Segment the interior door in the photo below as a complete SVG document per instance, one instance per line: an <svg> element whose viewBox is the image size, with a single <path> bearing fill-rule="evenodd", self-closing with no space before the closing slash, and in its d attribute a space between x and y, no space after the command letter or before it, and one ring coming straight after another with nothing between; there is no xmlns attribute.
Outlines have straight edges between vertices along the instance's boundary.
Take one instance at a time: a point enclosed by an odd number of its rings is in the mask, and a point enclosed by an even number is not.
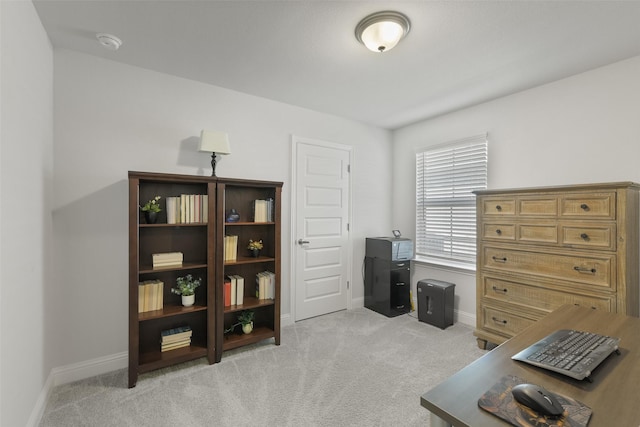
<svg viewBox="0 0 640 427"><path fill-rule="evenodd" d="M295 271L292 275L295 279L295 320L300 320L348 308L349 295L350 255L349 224L350 179L349 174L351 152L349 147L315 141L294 139L296 158L295 204L296 210L294 237Z"/></svg>

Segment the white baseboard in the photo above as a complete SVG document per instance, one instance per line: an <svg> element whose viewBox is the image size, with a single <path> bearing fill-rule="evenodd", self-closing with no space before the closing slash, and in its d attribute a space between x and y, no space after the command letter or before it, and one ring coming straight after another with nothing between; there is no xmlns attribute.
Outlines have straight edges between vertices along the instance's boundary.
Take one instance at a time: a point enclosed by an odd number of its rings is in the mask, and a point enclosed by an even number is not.
<svg viewBox="0 0 640 427"><path fill-rule="evenodd" d="M97 358L52 369L40 393L35 406L29 419L27 426L32 427L39 425L51 392L56 386L73 382L125 368L128 366L128 352L123 352L116 354Z"/></svg>
<svg viewBox="0 0 640 427"><path fill-rule="evenodd" d="M476 324L476 316L473 314L468 313L459 311L455 311L453 316L457 316L457 321L464 324L475 328Z"/></svg>
<svg viewBox="0 0 640 427"><path fill-rule="evenodd" d="M52 369L51 374L53 377L53 386L64 384L92 377L128 367L128 352L122 352L117 354L102 357L65 366Z"/></svg>
<svg viewBox="0 0 640 427"><path fill-rule="evenodd" d="M364 307L364 297L361 297L357 298L353 298L351 301L352 307L350 308L360 308Z"/></svg>

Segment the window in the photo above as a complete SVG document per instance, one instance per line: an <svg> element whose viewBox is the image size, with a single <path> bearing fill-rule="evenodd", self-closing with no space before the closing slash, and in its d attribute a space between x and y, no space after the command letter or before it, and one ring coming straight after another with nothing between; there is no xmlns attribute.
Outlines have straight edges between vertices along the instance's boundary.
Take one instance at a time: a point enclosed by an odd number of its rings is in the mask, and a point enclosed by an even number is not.
<svg viewBox="0 0 640 427"><path fill-rule="evenodd" d="M480 135L462 140L438 146L416 153L416 255L430 258L434 258L472 265L475 265L476 249L476 199L472 191L486 189L487 181L488 144L486 135Z"/></svg>

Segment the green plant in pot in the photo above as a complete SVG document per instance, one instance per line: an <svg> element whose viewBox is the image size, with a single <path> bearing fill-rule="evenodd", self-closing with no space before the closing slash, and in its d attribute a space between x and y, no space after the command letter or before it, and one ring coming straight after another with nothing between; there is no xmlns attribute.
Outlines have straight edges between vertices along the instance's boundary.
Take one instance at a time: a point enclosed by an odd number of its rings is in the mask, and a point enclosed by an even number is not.
<svg viewBox="0 0 640 427"><path fill-rule="evenodd" d="M202 278L194 279L192 275L189 274L183 277L178 277L176 280L176 288L171 288L171 292L182 296L182 302L183 306L188 307L193 305L195 301L195 289L202 284Z"/></svg>
<svg viewBox="0 0 640 427"><path fill-rule="evenodd" d="M158 214L161 210L159 202L162 196L155 196L154 198L148 201L142 206L140 208L143 213L145 217L145 221L150 224L156 223Z"/></svg>
<svg viewBox="0 0 640 427"><path fill-rule="evenodd" d="M253 323L255 315L254 311L250 310L244 310L239 314L238 319L238 323L242 325L242 329L245 334L251 333L253 329Z"/></svg>
<svg viewBox="0 0 640 427"><path fill-rule="evenodd" d="M255 240L249 240L249 243L247 247L254 257L258 257L260 253L260 252L263 248L263 244L262 240L258 240L254 241Z"/></svg>

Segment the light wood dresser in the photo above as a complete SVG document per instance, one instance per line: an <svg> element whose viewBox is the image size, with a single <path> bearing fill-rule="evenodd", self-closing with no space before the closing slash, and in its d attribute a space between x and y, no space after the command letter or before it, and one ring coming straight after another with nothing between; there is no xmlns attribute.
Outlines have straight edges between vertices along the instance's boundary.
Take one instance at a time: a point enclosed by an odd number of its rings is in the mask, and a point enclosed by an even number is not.
<svg viewBox="0 0 640 427"><path fill-rule="evenodd" d="M477 325L475 332L479 348L486 348L487 342L500 344L563 304L573 304L637 317L640 309L639 296L639 184L628 182L555 187L476 191L477 204Z"/></svg>

